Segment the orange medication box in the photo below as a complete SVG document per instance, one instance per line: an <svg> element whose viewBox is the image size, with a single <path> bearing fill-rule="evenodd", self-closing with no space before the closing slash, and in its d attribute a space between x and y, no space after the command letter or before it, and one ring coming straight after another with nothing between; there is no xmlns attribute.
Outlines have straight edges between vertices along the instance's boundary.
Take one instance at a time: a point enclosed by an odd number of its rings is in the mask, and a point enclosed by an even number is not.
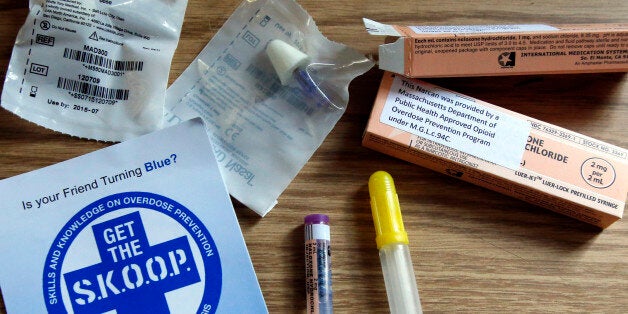
<svg viewBox="0 0 628 314"><path fill-rule="evenodd" d="M582 135L421 81L386 72L382 81L362 142L364 146L384 153L532 203L600 227L605 228L622 217L625 206L628 187L628 150Z"/></svg>
<svg viewBox="0 0 628 314"><path fill-rule="evenodd" d="M379 47L379 67L384 70L395 72L410 77L439 77L571 73L598 72L628 72L628 24L545 25L541 24L507 25L412 26L400 26L383 24L364 18L365 25L370 34L390 36L387 41L393 41Z"/></svg>

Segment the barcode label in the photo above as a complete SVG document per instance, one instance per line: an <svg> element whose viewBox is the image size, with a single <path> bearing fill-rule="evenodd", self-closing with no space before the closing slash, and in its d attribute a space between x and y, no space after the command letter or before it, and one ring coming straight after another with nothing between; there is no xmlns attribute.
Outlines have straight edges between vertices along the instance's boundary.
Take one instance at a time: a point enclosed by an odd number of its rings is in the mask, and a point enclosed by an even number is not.
<svg viewBox="0 0 628 314"><path fill-rule="evenodd" d="M124 61L114 60L98 55L89 52L76 50L65 48L64 52L63 57L67 59L78 61L117 71L143 71L143 61Z"/></svg>
<svg viewBox="0 0 628 314"><path fill-rule="evenodd" d="M65 78L60 77L58 80L57 88L67 90L73 92L80 93L86 95L105 99L116 100L128 100L129 94L129 89L116 89L108 88L83 82Z"/></svg>

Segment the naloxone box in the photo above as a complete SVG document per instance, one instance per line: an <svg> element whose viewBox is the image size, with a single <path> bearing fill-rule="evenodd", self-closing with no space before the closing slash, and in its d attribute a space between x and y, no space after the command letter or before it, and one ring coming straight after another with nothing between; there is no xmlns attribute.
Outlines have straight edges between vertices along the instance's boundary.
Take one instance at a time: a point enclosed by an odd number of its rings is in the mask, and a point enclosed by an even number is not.
<svg viewBox="0 0 628 314"><path fill-rule="evenodd" d="M628 187L628 151L586 136L421 81L386 72L382 81L362 142L364 146L387 154L520 199L604 228L622 217L625 206Z"/></svg>
<svg viewBox="0 0 628 314"><path fill-rule="evenodd" d="M379 46L379 67L384 70L395 72L410 77L439 77L571 73L600 72L628 72L628 23L616 24L549 25L540 24L508 25L411 26L386 25L368 19L363 19L369 34L390 36L385 44Z"/></svg>

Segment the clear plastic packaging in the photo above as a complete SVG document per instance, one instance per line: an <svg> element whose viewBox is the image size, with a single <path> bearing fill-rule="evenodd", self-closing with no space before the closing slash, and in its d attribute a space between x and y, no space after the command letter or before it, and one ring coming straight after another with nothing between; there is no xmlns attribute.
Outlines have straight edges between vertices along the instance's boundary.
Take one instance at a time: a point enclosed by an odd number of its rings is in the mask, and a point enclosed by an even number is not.
<svg viewBox="0 0 628 314"><path fill-rule="evenodd" d="M263 216L276 204L277 199L322 142L345 111L349 99L348 86L352 79L370 69L374 64L358 52L341 44L330 41L323 36L310 16L293 0L263 0L243 2L194 61L168 90L166 104L166 124L174 124L199 115L206 123L228 190L236 199ZM269 42L278 39L297 49L307 56L307 62L299 63L296 72L303 80L287 78L283 84L266 50Z"/></svg>
<svg viewBox="0 0 628 314"><path fill-rule="evenodd" d="M2 107L25 119L50 129L80 137L108 141L120 141L162 128L163 110L171 60L177 45L188 0L29 0L30 12L16 39L2 94Z"/></svg>

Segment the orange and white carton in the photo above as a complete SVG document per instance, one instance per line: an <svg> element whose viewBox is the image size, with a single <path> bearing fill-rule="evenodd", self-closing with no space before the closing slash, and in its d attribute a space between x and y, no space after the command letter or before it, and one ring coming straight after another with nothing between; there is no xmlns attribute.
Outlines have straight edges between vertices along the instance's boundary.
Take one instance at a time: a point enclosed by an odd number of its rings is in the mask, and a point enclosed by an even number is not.
<svg viewBox="0 0 628 314"><path fill-rule="evenodd" d="M362 142L364 146L384 153L549 209L597 226L604 228L621 218L625 207L628 188L628 150L621 148L490 104L422 81L385 72Z"/></svg>
<svg viewBox="0 0 628 314"><path fill-rule="evenodd" d="M381 69L413 77L493 76L502 75L545 74L599 72L628 72L628 23L610 24L555 25L535 24L509 25L411 26L386 25L367 19L363 20L369 34L389 36L387 43L379 46L379 65Z"/></svg>

